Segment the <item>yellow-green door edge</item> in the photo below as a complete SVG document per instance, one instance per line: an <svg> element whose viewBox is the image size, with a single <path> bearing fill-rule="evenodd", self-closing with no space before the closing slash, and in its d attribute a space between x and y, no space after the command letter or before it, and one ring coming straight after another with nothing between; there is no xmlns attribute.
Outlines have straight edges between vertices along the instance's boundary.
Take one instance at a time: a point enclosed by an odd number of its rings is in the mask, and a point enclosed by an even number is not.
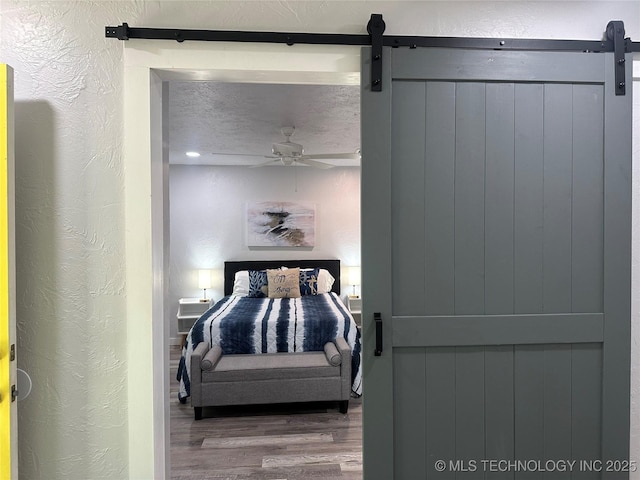
<svg viewBox="0 0 640 480"><path fill-rule="evenodd" d="M15 315L15 287L14 200L14 159L13 70L8 65L0 64L0 480L17 478L17 410L16 401L12 394L12 387L17 384L15 351L11 347L16 344Z"/></svg>

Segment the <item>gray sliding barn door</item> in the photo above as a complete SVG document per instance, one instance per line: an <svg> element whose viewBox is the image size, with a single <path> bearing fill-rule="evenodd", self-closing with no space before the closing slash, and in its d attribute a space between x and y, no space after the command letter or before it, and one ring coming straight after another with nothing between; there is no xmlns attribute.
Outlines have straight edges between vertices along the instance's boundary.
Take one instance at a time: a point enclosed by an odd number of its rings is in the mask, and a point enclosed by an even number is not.
<svg viewBox="0 0 640 480"><path fill-rule="evenodd" d="M615 96L613 55L599 53L480 51L385 48L382 92L369 91L370 49L363 49L362 134L362 211L364 367L364 476L366 480L484 478L490 479L561 478L628 478L629 428L631 205L631 88L625 96ZM375 313L382 314L383 352L375 356Z"/></svg>

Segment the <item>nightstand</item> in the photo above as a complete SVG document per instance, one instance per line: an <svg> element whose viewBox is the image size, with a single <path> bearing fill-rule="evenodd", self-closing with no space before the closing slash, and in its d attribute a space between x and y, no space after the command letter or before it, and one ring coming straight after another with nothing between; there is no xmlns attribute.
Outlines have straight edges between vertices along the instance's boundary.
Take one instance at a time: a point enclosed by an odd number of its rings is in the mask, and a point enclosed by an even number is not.
<svg viewBox="0 0 640 480"><path fill-rule="evenodd" d="M355 320L356 324L360 329L361 325L362 303L362 299L360 297L347 297L347 307L350 312Z"/></svg>
<svg viewBox="0 0 640 480"><path fill-rule="evenodd" d="M187 335L190 329L193 325L200 317L204 313L209 309L213 302L211 301L203 302L196 298L181 298L179 301L179 306L177 315L178 329L178 335Z"/></svg>

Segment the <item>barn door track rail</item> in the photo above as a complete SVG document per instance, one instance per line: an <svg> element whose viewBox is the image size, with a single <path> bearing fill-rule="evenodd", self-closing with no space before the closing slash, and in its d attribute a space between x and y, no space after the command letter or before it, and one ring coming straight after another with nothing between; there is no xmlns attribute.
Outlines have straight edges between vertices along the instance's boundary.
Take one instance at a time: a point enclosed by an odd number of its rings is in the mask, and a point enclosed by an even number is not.
<svg viewBox="0 0 640 480"><path fill-rule="evenodd" d="M382 55L384 46L417 48L418 47L430 47L499 50L553 51L604 52L614 52L615 86L615 95L626 95L625 76L625 53L640 52L640 44L625 37L624 23L620 21L609 21L601 41L498 38L450 37L408 36L384 35L386 26L381 14L372 14L367 26L367 34L342 34L244 31L204 30L130 27L126 22L119 26L105 26L105 37L122 40L137 39L174 40L178 42L195 41L247 42L258 43L282 43L291 46L297 44L310 44L372 46L371 77L371 91L382 91Z"/></svg>

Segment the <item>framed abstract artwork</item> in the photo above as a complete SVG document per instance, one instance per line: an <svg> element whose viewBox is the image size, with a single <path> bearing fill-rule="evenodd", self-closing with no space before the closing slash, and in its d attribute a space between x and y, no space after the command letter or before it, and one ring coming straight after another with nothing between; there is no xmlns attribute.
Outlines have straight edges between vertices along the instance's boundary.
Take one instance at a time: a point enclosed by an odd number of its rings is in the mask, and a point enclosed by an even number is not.
<svg viewBox="0 0 640 480"><path fill-rule="evenodd" d="M265 202L248 202L247 207L247 246L252 247L315 247L315 205L311 203L299 202L289 202L267 201Z"/></svg>

